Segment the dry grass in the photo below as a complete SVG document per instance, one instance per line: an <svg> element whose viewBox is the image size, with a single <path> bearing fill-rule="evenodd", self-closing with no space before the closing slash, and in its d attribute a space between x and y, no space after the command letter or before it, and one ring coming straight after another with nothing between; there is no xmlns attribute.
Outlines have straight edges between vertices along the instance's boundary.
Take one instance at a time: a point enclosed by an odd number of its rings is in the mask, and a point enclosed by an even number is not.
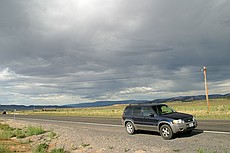
<svg viewBox="0 0 230 153"><path fill-rule="evenodd" d="M181 102L167 103L169 106L173 108L177 111L191 114L195 116L199 119L215 119L230 120L230 99L211 99L210 102L210 112L207 111L207 104L205 100L200 101L188 102Z"/></svg>
<svg viewBox="0 0 230 153"><path fill-rule="evenodd" d="M191 114L195 116L199 119L213 119L230 120L230 99L214 99L210 100L210 106L211 110L208 114L207 109L206 101L204 100L200 101L188 102L171 102L167 103L170 107L174 108L177 111ZM41 115L62 116L79 116L98 117L119 118L121 118L122 114L123 111L126 105L114 105L112 106L102 107L82 108L57 109L56 111L38 111L32 112L34 111L29 111L23 112L24 114L37 115Z"/></svg>
<svg viewBox="0 0 230 153"><path fill-rule="evenodd" d="M30 111L21 112L19 113L34 115L42 115L59 116L80 116L95 117L99 117L120 118L123 111L126 105L113 105L115 106L100 107L82 108L75 108L61 109L57 109L57 111L34 111L36 112Z"/></svg>

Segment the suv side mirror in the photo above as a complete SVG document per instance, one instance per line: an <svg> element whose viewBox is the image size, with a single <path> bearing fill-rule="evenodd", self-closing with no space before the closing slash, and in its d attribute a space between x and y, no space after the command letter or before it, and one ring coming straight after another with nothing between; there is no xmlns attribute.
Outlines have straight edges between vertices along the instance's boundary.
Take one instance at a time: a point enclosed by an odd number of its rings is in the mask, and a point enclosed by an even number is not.
<svg viewBox="0 0 230 153"><path fill-rule="evenodd" d="M147 116L153 117L157 116L153 113L149 113L149 115Z"/></svg>

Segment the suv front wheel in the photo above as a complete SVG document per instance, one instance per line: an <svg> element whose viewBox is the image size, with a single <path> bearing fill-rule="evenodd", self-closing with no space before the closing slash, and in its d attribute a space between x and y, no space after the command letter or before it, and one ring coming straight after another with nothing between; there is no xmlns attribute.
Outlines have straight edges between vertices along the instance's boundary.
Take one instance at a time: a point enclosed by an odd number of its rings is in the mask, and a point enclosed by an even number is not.
<svg viewBox="0 0 230 153"><path fill-rule="evenodd" d="M133 124L131 122L127 122L126 125L126 129L127 133L131 135L135 133L135 129Z"/></svg>
<svg viewBox="0 0 230 153"><path fill-rule="evenodd" d="M163 124L160 128L160 135L161 135L163 139L168 140L170 140L173 136L172 130L171 129L169 125L164 124L164 126Z"/></svg>

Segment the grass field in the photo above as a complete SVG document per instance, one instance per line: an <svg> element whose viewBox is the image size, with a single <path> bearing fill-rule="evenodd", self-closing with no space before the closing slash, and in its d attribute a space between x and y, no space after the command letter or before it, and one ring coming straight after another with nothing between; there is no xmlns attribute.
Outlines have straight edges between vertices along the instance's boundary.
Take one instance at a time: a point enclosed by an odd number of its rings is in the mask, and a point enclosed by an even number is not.
<svg viewBox="0 0 230 153"><path fill-rule="evenodd" d="M230 120L230 99L211 99L210 102L210 111L208 114L207 109L206 100L201 101L187 102L171 102L165 103L179 112L181 112L188 113L193 115L198 119L211 119ZM46 111L39 110L33 111L24 111L18 112L18 113L34 115L43 115L64 116L91 116L96 117L121 118L122 113L126 105L112 105L114 106L103 107L83 108L77 108L61 109Z"/></svg>
<svg viewBox="0 0 230 153"><path fill-rule="evenodd" d="M175 110L180 111L194 115L198 119L217 119L226 120L230 120L230 99L211 99L210 102L210 112L207 112L207 105L205 100L201 101L192 102L182 103L181 102L175 103L168 103L169 106L174 108Z"/></svg>

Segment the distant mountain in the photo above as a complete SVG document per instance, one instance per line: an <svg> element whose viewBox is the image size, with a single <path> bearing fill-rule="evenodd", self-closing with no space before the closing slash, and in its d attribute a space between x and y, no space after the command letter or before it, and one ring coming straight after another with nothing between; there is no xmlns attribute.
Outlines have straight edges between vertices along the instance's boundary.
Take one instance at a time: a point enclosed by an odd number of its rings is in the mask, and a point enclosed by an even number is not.
<svg viewBox="0 0 230 153"><path fill-rule="evenodd" d="M83 107L98 107L105 106L109 106L117 104L127 104L136 103L140 103L149 102L146 100L126 100L122 101L103 101L91 102L85 103L73 104L63 105L69 107L75 107L73 108L80 107L78 108Z"/></svg>
<svg viewBox="0 0 230 153"><path fill-rule="evenodd" d="M149 103L158 103L173 102L177 101L184 102L190 102L198 100L205 100L206 98L206 96L204 95L199 95L195 96L182 96L169 98L163 99L157 99L152 101L146 102ZM223 94L225 95L217 94L212 94L214 95L209 95L209 99L213 99L226 98L230 98L230 94Z"/></svg>
<svg viewBox="0 0 230 153"><path fill-rule="evenodd" d="M28 106L22 105L0 105L0 111L6 110L7 111L22 110L27 110L42 109L46 109L61 108L68 108L65 106L52 105L46 106L41 105L37 106L33 105Z"/></svg>
<svg viewBox="0 0 230 153"><path fill-rule="evenodd" d="M206 98L206 96L204 95L199 95L197 96L183 96L168 98L161 99L157 99L152 101L142 100L134 100L116 101L106 101L90 102L86 103L72 104L64 105L64 106L77 108L84 107L96 107L105 106L109 106L117 104L123 104L140 103L158 103L173 102L177 101L184 102L189 102L199 100L205 100ZM230 94L220 95L222 94L212 94L214 95L209 95L209 99L227 98L230 98Z"/></svg>
<svg viewBox="0 0 230 153"><path fill-rule="evenodd" d="M117 104L123 104L140 103L158 103L173 102L178 101L185 102L189 102L199 100L205 100L206 98L206 96L204 95L199 95L197 96L183 96L168 98L161 99L157 99L152 101L142 100L134 100L116 101L106 101L90 102L86 103L72 104L64 105L64 106L77 108L86 107L96 107L105 106L109 106ZM220 95L222 94L212 94L214 95L209 95L209 99L226 98L230 98L230 94Z"/></svg>
<svg viewBox="0 0 230 153"><path fill-rule="evenodd" d="M37 106L32 105L28 106L20 105L0 105L0 111L6 110L7 111L21 110L25 110L42 109L46 109L65 108L73 108L92 107L111 106L117 104L118 104L145 103L158 103L173 102L177 101L184 102L189 102L199 100L205 100L205 95L199 95L197 96L183 96L168 98L161 99L157 99L152 101L142 100L133 100L115 101L103 101L91 102L74 104L70 104L59 106L61 105L51 105L47 106L43 105ZM209 95L209 99L227 98L230 99L230 95L229 93L224 95L218 94Z"/></svg>

